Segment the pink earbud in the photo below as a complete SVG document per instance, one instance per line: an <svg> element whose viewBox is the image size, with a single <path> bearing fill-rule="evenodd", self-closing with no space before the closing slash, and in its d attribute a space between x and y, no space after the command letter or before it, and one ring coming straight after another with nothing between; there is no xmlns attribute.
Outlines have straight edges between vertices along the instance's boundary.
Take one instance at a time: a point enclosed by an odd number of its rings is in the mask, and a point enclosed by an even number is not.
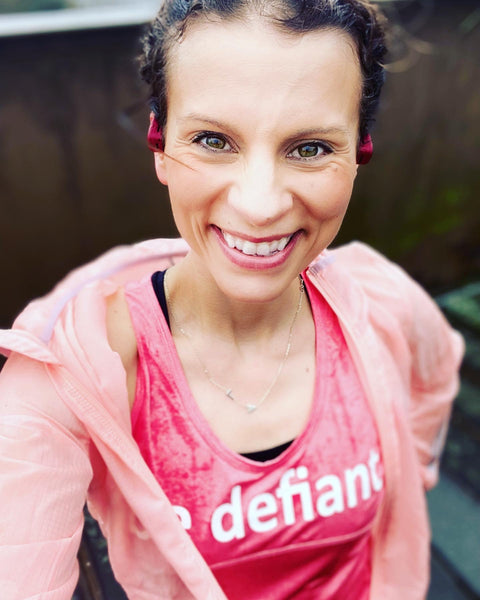
<svg viewBox="0 0 480 600"><path fill-rule="evenodd" d="M147 141L149 149L154 152L163 151L163 140L162 129L157 119L152 117L151 120L147 136Z"/></svg>
<svg viewBox="0 0 480 600"><path fill-rule="evenodd" d="M372 157L373 151L373 143L370 135L369 134L364 138L362 139L359 145L357 152L356 162L360 165L364 165L368 163Z"/></svg>

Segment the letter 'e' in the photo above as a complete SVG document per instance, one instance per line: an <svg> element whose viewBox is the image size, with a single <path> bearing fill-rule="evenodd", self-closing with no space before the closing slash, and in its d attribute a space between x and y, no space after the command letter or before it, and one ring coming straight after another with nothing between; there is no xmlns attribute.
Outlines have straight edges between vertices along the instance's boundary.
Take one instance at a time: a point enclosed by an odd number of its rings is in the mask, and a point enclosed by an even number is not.
<svg viewBox="0 0 480 600"><path fill-rule="evenodd" d="M252 498L248 507L248 524L251 529L256 532L265 532L274 529L278 523L278 519L274 516L277 512L277 506L276 501L273 495L269 493L262 493ZM270 516L272 518L265 519L263 518Z"/></svg>

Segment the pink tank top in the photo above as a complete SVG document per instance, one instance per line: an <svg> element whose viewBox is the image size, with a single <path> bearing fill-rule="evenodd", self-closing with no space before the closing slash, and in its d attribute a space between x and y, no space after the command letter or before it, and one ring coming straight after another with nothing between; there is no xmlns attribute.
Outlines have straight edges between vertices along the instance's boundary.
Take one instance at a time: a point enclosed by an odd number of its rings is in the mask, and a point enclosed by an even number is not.
<svg viewBox="0 0 480 600"><path fill-rule="evenodd" d="M336 317L316 289L305 279L315 320L317 369L314 398L309 421L304 431L279 457L265 462L255 462L230 450L214 434L198 408L190 391L169 330L149 278L127 287L126 295L137 339L139 356L136 395L132 413L133 434L144 458L173 505L179 518L215 575L229 600L368 600L371 575L371 527L383 496L384 475L376 427Z"/></svg>

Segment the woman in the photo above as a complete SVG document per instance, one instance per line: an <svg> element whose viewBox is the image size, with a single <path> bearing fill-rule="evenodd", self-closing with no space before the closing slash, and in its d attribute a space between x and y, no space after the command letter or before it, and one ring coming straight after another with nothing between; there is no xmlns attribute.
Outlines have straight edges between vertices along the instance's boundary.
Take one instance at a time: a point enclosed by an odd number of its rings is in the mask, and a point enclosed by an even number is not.
<svg viewBox="0 0 480 600"><path fill-rule="evenodd" d="M345 215L359 163L367 162L371 149L368 135L383 80L384 41L380 20L372 6L364 0L194 1L166 0L145 39L142 72L152 91L151 142L158 179L167 186L181 240L158 240L116 250L71 275L47 297L30 305L0 342L11 355L2 374L2 502L6 519L1 529L0 585L7 598L70 598L77 576L75 557L82 529L82 509L85 498L107 536L113 570L130 598L406 600L424 599L428 581L428 527L423 489L434 484L452 398L455 394L462 344L427 296L399 269L360 243L327 252Z"/></svg>

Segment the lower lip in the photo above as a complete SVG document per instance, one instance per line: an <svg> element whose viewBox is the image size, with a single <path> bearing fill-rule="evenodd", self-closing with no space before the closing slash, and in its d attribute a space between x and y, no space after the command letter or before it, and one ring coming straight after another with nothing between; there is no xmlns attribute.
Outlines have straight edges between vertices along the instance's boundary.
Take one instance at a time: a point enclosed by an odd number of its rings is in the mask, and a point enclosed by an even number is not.
<svg viewBox="0 0 480 600"><path fill-rule="evenodd" d="M273 269L282 265L285 263L293 250L301 234L301 231L296 232L285 248L269 256L247 255L234 248L230 248L226 242L221 232L217 227L213 226L212 228L219 242L220 247L227 258L235 265L245 269L256 270L264 270Z"/></svg>

